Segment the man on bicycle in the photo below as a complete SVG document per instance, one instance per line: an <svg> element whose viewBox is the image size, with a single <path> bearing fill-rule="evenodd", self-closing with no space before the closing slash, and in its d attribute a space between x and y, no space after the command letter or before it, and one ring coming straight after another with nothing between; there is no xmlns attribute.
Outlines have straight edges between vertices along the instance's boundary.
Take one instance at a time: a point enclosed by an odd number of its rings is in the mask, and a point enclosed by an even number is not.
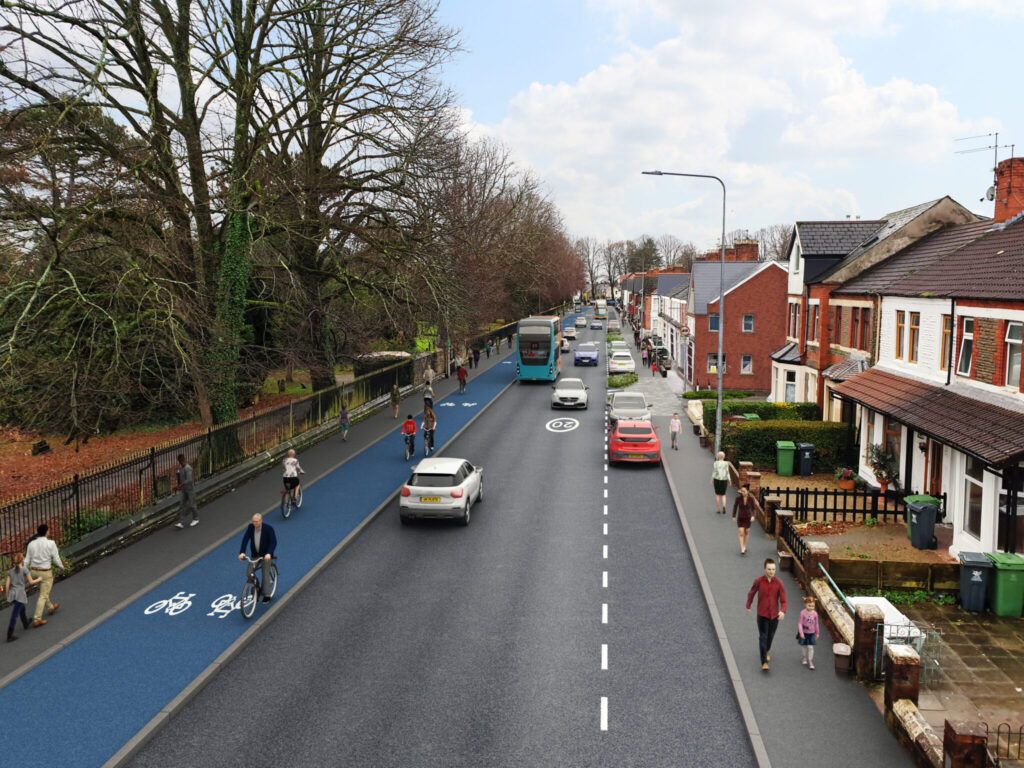
<svg viewBox="0 0 1024 768"><path fill-rule="evenodd" d="M249 545L252 559L262 558L262 579L263 603L270 602L271 598L269 592L271 587L270 572L270 566L276 547L276 536L273 528L268 524L263 524L261 514L257 513L252 516L252 521L247 527L242 540L238 560L246 560L245 552L247 543Z"/></svg>
<svg viewBox="0 0 1024 768"><path fill-rule="evenodd" d="M401 431L405 441L409 447L409 455L413 455L415 448L415 435L417 431L417 426L412 414L408 414L406 420L403 424Z"/></svg>
<svg viewBox="0 0 1024 768"><path fill-rule="evenodd" d="M425 455L429 455L429 451L433 450L434 442L434 431L436 427L436 417L432 408L428 407L425 410L422 423L423 432L424 448Z"/></svg>
<svg viewBox="0 0 1024 768"><path fill-rule="evenodd" d="M294 449L289 449L287 456L283 462L283 481L286 492L290 493L294 501L295 495L295 491L300 485L299 474L305 474L299 463Z"/></svg>
<svg viewBox="0 0 1024 768"><path fill-rule="evenodd" d="M459 385L459 390L460 394L465 393L466 389L466 384L468 375L467 370L464 366L460 364L457 369L457 373Z"/></svg>

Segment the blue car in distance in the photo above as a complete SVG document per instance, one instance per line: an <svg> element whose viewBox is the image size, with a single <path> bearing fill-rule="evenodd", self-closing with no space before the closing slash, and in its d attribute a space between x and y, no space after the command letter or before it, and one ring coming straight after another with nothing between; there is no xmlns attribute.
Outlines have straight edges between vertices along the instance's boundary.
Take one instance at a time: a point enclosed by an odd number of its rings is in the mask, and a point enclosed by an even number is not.
<svg viewBox="0 0 1024 768"><path fill-rule="evenodd" d="M574 356L574 366L589 365L597 366L599 363L599 349L597 344L592 342L586 342L577 345Z"/></svg>

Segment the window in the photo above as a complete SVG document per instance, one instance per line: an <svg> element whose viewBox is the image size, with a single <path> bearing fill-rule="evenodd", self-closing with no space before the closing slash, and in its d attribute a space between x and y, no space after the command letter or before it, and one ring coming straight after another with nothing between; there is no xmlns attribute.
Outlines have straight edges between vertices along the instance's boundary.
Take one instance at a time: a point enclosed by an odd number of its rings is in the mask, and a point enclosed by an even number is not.
<svg viewBox="0 0 1024 768"><path fill-rule="evenodd" d="M860 334L855 348L867 351L870 338L871 308L863 307L861 310Z"/></svg>
<svg viewBox="0 0 1024 768"><path fill-rule="evenodd" d="M787 370L785 373L786 378L784 400L786 402L796 402L795 394L796 392L796 372L793 370Z"/></svg>
<svg viewBox="0 0 1024 768"><path fill-rule="evenodd" d="M901 423L885 415L883 422L883 441L886 449L894 455L899 463L901 452L902 427Z"/></svg>
<svg viewBox="0 0 1024 768"><path fill-rule="evenodd" d="M717 365L718 355L713 353L708 355L707 368L707 373L718 373ZM726 355L722 354L722 373L726 373Z"/></svg>
<svg viewBox="0 0 1024 768"><path fill-rule="evenodd" d="M910 317L908 355L908 362L915 364L918 360L919 343L920 331L920 312L911 312Z"/></svg>
<svg viewBox="0 0 1024 768"><path fill-rule="evenodd" d="M849 346L852 348L856 347L860 332L860 307L853 307L852 311L849 340Z"/></svg>
<svg viewBox="0 0 1024 768"><path fill-rule="evenodd" d="M817 304L810 307L810 318L808 322L808 339L812 341L818 341L818 336L819 314L820 308Z"/></svg>
<svg viewBox="0 0 1024 768"><path fill-rule="evenodd" d="M904 355L904 339L905 311L896 311L896 318L895 355L895 359L903 359Z"/></svg>
<svg viewBox="0 0 1024 768"><path fill-rule="evenodd" d="M1019 389L1021 377L1022 331L1022 323L1008 323L1005 337L1006 385Z"/></svg>
<svg viewBox="0 0 1024 768"><path fill-rule="evenodd" d="M950 356L952 349L952 341L953 323L951 315L942 315L942 341L940 367L943 371L948 370Z"/></svg>
<svg viewBox="0 0 1024 768"><path fill-rule="evenodd" d="M798 338L800 305L792 301L789 305L789 313L788 336L794 338Z"/></svg>
<svg viewBox="0 0 1024 768"><path fill-rule="evenodd" d="M750 333L754 331L754 316L751 314L744 314L742 318L742 331L746 333Z"/></svg>
<svg viewBox="0 0 1024 768"><path fill-rule="evenodd" d="M973 338L974 322L973 318L963 318L963 328L957 374L963 376L969 376L971 372L973 351Z"/></svg>
<svg viewBox="0 0 1024 768"><path fill-rule="evenodd" d="M742 355L741 360L741 374L752 375L753 373L753 360L752 355Z"/></svg>
<svg viewBox="0 0 1024 768"><path fill-rule="evenodd" d="M719 329L719 314L715 313L716 314L708 314L708 328L709 332L717 332Z"/></svg>
<svg viewBox="0 0 1024 768"><path fill-rule="evenodd" d="M963 519L964 523L963 531L980 538L981 530L983 493L984 465L981 461L968 455L966 470L964 477L964 502L965 506Z"/></svg>

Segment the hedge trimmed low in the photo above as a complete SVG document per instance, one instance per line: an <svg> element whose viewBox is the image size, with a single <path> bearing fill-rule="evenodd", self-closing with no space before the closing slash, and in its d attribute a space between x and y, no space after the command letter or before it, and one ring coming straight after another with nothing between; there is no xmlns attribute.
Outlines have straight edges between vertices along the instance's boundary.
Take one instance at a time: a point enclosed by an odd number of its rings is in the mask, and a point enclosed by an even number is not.
<svg viewBox="0 0 1024 768"><path fill-rule="evenodd" d="M683 393L682 398L690 400L696 399L705 400L717 400L717 390L702 390L700 391L694 391ZM723 400L751 397L755 394L751 391L745 391L723 390Z"/></svg>
<svg viewBox="0 0 1024 768"><path fill-rule="evenodd" d="M773 403L762 401L747 401L739 402L723 402L722 410L725 416L737 414L753 413L758 415L761 420L792 420L821 421L821 412L817 404L812 402L800 403ZM704 424L709 431L714 431L717 420L717 408L706 403L704 409Z"/></svg>
<svg viewBox="0 0 1024 768"><path fill-rule="evenodd" d="M609 376L607 380L607 385L609 389L621 389L630 386L638 381L638 375L634 373L626 373Z"/></svg>

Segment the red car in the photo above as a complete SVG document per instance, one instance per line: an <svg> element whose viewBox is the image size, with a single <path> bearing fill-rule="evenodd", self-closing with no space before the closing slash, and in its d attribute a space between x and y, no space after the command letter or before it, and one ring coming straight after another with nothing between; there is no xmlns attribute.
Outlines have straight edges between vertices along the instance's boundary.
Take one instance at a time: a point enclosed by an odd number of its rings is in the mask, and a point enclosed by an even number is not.
<svg viewBox="0 0 1024 768"><path fill-rule="evenodd" d="M653 426L647 421L619 420L614 426L610 427L609 450L609 462L650 462L657 463L661 461L661 452L660 441Z"/></svg>

